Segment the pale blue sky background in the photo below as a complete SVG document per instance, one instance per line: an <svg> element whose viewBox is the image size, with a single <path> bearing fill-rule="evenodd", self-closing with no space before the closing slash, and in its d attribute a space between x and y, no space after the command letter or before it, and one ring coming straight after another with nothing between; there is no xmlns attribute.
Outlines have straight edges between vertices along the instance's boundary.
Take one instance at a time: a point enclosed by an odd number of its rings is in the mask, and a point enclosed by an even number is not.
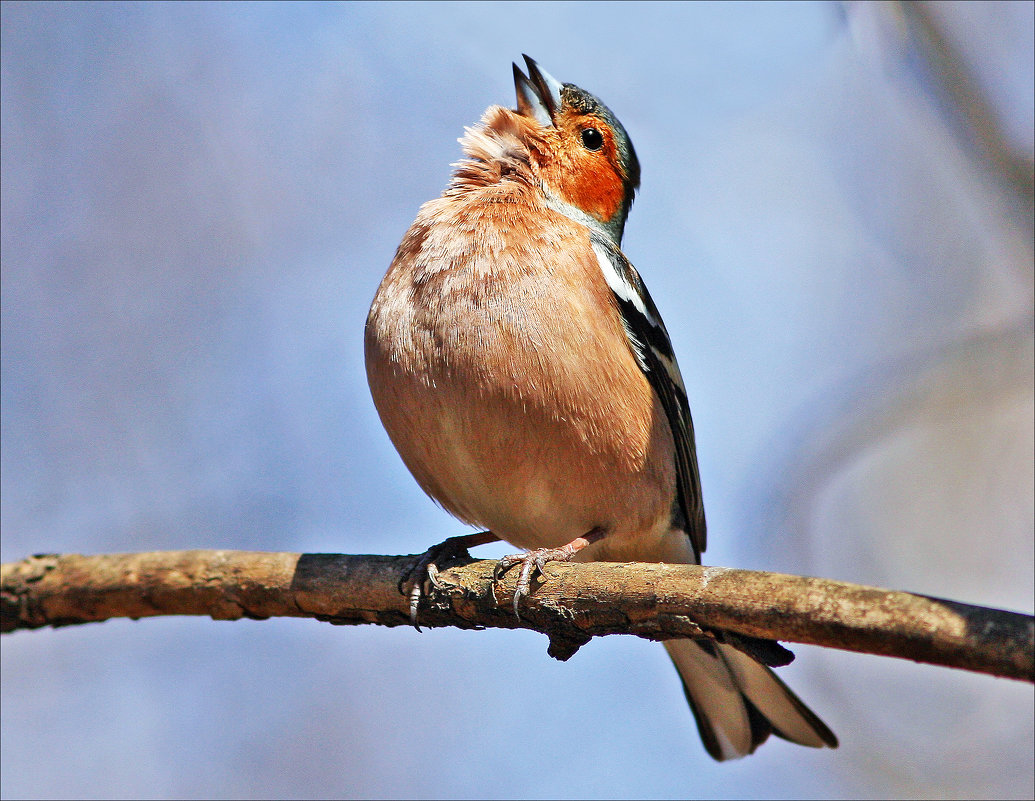
<svg viewBox="0 0 1035 801"><path fill-rule="evenodd" d="M510 62L527 52L555 76L597 93L626 125L643 165L643 189L631 212L624 248L647 282L672 334L694 409L710 532L706 562L852 580L1032 612L1032 214L984 164L928 69L910 23L892 6L809 3L577 4L2 4L2 313L0 507L5 562L36 552L105 552L191 548L410 554L464 529L422 495L393 450L370 402L362 366L362 327L371 297L418 206L444 189L462 132L492 103L514 104ZM0 793L5 797L1030 797L1033 775L1032 686L893 660L797 647L798 660L780 673L842 738L840 750L818 752L775 741L741 762L718 765L705 756L676 676L660 646L623 637L593 642L564 665L546 657L546 638L527 632L336 628L312 621L218 622L170 617L3 637ZM1017 154L1032 158L1032 3L931 6Z"/></svg>

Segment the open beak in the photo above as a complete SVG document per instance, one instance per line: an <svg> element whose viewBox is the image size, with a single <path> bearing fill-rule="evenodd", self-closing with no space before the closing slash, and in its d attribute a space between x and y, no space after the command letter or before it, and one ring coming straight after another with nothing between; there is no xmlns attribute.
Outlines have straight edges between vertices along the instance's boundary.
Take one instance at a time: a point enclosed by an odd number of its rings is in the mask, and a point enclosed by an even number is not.
<svg viewBox="0 0 1035 801"><path fill-rule="evenodd" d="M533 118L543 127L553 126L553 118L561 106L561 94L562 84L538 66L536 62L527 55L523 55L528 71L527 77L517 65L513 64L514 79L517 98L517 111L522 115Z"/></svg>

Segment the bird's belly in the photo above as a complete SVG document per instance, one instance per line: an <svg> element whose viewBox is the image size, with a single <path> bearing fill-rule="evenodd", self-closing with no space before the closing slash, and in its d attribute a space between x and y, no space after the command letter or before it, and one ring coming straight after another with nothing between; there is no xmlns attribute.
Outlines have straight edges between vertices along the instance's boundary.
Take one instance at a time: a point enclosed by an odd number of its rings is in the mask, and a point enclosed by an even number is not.
<svg viewBox="0 0 1035 801"><path fill-rule="evenodd" d="M452 514L519 547L557 547L599 526L611 538L657 530L670 521L676 490L673 438L662 406L635 359L610 289L596 263L558 258L544 263L541 250L510 249L492 254L478 250L499 238L485 234L467 243L482 269L446 270L447 258L430 256L415 269L401 261L388 273L372 305L366 332L366 360L372 397L391 440L422 488ZM437 228L426 235L425 249L441 234Z"/></svg>
<svg viewBox="0 0 1035 801"><path fill-rule="evenodd" d="M436 472L441 494L437 499L448 509L469 522L489 529L508 542L521 548L558 547L597 526L614 526L602 498L576 492L565 486L563 465L575 465L584 475L587 466L576 452L558 438L545 442L541 439L542 428L517 415L508 416L509 423L502 428L466 415L462 420L451 414L438 415L432 426L439 428L439 435L428 454L428 465L449 463L450 469Z"/></svg>
<svg viewBox="0 0 1035 801"><path fill-rule="evenodd" d="M422 488L458 518L489 530L511 544L523 548L558 547L597 527L617 537L667 527L675 492L669 428L659 405L647 422L622 419L608 403L595 404L593 397L609 398L607 391L558 403L550 388L527 385L515 375L501 383L468 380L475 373L469 370L408 372L397 368L371 382L375 401L391 440ZM551 403L535 403L546 389Z"/></svg>

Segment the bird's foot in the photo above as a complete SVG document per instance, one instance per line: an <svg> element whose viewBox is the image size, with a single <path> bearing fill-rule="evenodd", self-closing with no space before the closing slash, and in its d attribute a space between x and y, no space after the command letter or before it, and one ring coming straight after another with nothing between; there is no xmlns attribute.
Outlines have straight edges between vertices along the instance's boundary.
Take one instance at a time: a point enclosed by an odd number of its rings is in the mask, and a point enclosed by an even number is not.
<svg viewBox="0 0 1035 801"><path fill-rule="evenodd" d="M469 548L496 541L500 539L490 532L478 533L451 537L442 542L432 546L417 558L413 565L400 582L398 590L409 598L409 608L411 624L420 632L417 617L419 603L424 591L424 581L429 581L437 588L442 586L438 579L439 569L438 564L446 565L457 560L470 558Z"/></svg>
<svg viewBox="0 0 1035 801"><path fill-rule="evenodd" d="M521 554L508 555L500 559L494 569L493 578L498 581L504 573L516 566L521 566L513 598L513 608L516 616L520 617L519 606L521 598L530 594L532 577L534 573L542 574L544 566L549 562L570 562L578 552L605 536L601 528L595 528L560 548L544 548L534 549Z"/></svg>

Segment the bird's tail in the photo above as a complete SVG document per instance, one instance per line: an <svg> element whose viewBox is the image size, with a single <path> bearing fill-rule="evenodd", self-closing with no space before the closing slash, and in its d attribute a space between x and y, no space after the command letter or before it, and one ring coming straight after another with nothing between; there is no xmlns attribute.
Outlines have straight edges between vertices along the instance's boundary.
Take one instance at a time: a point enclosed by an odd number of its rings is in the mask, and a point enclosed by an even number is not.
<svg viewBox="0 0 1035 801"><path fill-rule="evenodd" d="M713 758L720 761L743 757L754 752L772 733L789 741L809 747L837 747L837 739L831 731L769 668L731 645L703 640L666 640L665 645L679 673L705 747Z"/></svg>

